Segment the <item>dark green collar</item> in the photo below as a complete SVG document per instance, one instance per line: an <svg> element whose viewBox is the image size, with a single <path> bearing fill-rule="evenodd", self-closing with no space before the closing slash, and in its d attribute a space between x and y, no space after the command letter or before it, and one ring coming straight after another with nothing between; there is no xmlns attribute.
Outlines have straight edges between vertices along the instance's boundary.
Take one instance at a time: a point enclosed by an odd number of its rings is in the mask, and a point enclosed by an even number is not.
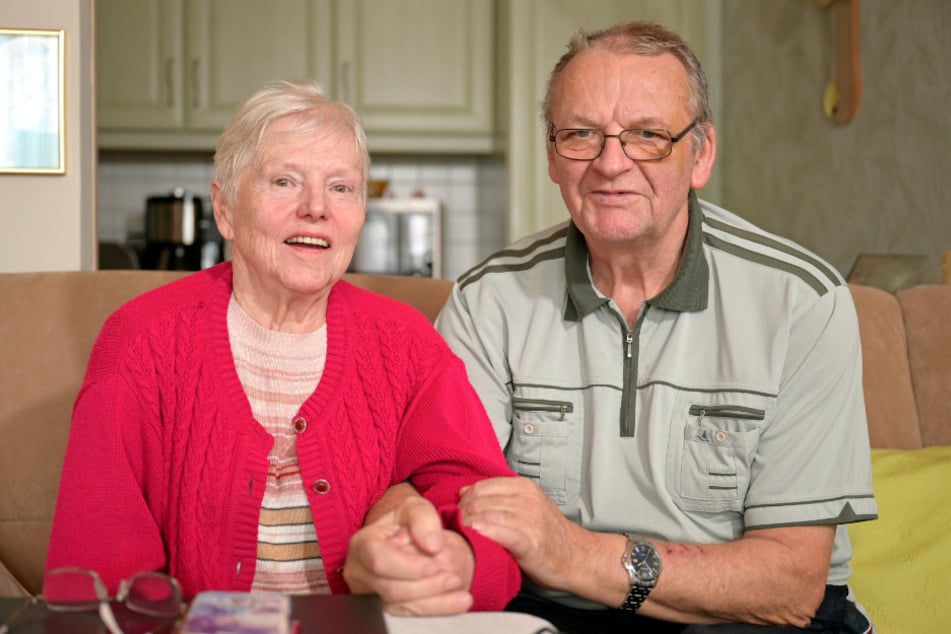
<svg viewBox="0 0 951 634"><path fill-rule="evenodd" d="M647 304L668 310L683 312L703 310L707 306L709 270L702 250L702 212L695 192L691 190L688 201L688 229L679 269L672 283L656 296L648 300ZM565 268L568 300L565 304L564 319L575 322L610 301L597 293L592 284L588 272L588 250L583 236L572 221L569 225L566 240Z"/></svg>

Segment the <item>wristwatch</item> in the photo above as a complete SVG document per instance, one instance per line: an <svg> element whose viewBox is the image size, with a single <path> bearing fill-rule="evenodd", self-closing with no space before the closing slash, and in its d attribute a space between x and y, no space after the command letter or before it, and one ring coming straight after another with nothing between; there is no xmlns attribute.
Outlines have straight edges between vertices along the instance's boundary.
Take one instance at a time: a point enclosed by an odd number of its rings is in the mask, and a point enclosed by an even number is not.
<svg viewBox="0 0 951 634"><path fill-rule="evenodd" d="M661 571L661 562L659 554L652 544L641 537L633 535L627 535L627 542L621 560L623 566L628 575L631 589L625 600L619 609L633 612L638 610L656 584Z"/></svg>

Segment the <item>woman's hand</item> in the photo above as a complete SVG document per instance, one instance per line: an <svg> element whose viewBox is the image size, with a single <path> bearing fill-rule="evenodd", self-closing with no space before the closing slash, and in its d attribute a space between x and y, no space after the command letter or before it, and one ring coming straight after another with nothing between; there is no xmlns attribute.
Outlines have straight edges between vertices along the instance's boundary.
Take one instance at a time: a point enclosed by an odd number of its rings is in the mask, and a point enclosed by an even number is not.
<svg viewBox="0 0 951 634"><path fill-rule="evenodd" d="M473 598L469 592L474 572L474 556L468 543L460 534L443 528L441 518L433 505L422 497L416 495L406 497L396 507L373 519L351 538L343 575L353 593L376 593L382 597L386 611L395 615L442 615L463 612L471 607Z"/></svg>

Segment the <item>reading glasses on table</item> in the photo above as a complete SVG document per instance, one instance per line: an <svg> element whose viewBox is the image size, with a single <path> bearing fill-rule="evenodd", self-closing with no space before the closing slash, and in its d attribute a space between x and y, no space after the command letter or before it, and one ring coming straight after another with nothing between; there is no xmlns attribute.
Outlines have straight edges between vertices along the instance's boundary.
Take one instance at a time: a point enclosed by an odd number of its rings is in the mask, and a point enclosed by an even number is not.
<svg viewBox="0 0 951 634"><path fill-rule="evenodd" d="M64 567L48 571L44 578L43 592L41 596L28 598L0 627L0 634L14 634L14 626L31 607L43 600L49 610L56 612L90 611L98 609L100 618L111 634L123 634L110 605L112 599L123 604L132 611L149 616L167 619L175 619L181 615L183 606L181 588L174 578L159 572L141 572L121 582L116 597L110 597L105 584L96 572L82 568Z"/></svg>

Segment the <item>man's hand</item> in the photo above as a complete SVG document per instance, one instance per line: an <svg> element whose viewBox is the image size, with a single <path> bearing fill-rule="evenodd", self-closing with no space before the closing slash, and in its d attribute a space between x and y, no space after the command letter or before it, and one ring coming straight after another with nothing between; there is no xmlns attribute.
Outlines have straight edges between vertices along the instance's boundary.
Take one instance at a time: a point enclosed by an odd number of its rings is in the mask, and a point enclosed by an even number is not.
<svg viewBox="0 0 951 634"><path fill-rule="evenodd" d="M499 477L482 480L461 490L460 506L465 524L506 548L516 559L523 572L537 584L551 588L566 589L570 581L567 577L577 568L569 564L568 557L577 562L581 556L578 549L583 547L585 530L566 518L546 494L531 480L524 478Z"/></svg>
<svg viewBox="0 0 951 634"><path fill-rule="evenodd" d="M395 615L442 615L463 612L470 608L474 599L469 592L474 572L474 556L468 542L458 533L444 529L436 508L424 498L413 496L405 499L397 506L372 520L351 538L343 575L353 593L376 593L382 597L386 611Z"/></svg>
<svg viewBox="0 0 951 634"><path fill-rule="evenodd" d="M649 617L685 623L743 622L803 626L808 624L823 596L836 527L819 525L774 528L749 531L741 539L721 544L680 544L651 540L662 553L664 573L640 612ZM460 503L464 523L502 545L516 558L524 573L538 585L568 592L608 606L619 606L630 589L628 578L619 560L626 540L623 535L585 530L568 520L533 481L523 478L493 478L462 488Z"/></svg>

